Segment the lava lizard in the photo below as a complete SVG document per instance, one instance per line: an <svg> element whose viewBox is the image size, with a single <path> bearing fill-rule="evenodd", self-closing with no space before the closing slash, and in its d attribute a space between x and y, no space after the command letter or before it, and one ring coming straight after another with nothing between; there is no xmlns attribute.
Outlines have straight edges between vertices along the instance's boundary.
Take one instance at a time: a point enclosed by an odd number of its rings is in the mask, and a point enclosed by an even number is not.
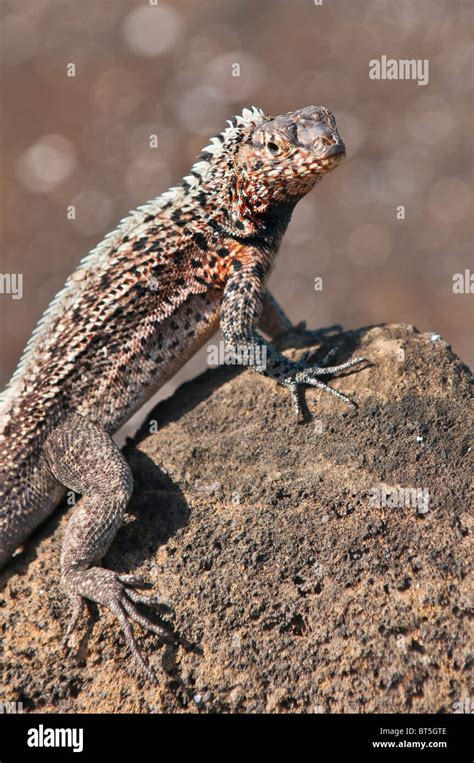
<svg viewBox="0 0 474 763"><path fill-rule="evenodd" d="M228 121L228 127L212 139L181 183L129 214L79 264L41 318L0 401L0 569L10 558L18 546L59 504L67 488L82 494L66 526L61 554L61 581L72 602L72 617L65 636L69 639L87 599L109 608L119 620L131 652L150 681L155 676L139 650L132 626L133 620L168 640L167 631L147 618L136 605L150 601L137 590L139 581L130 575L121 575L100 565L120 525L133 488L131 469L111 437L220 327L227 345L255 350L242 356L266 358L253 369L289 388L296 411L300 412L299 385L313 385L351 402L320 379L360 363L362 357L334 366L287 359L256 331L274 338L294 327L266 289L265 282L296 203L346 156L333 116L326 108L311 106L273 118L254 106Z"/></svg>

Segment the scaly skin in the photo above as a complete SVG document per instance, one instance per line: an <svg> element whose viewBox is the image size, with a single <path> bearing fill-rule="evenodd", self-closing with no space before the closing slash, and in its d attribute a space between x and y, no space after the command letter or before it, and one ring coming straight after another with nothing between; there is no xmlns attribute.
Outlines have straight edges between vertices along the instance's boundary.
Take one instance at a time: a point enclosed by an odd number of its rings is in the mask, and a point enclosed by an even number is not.
<svg viewBox="0 0 474 763"><path fill-rule="evenodd" d="M296 202L344 158L345 150L332 115L325 108L309 107L273 119L258 109L246 109L205 148L183 183L134 211L81 262L42 317L0 402L0 567L6 563L18 545L55 509L67 488L83 494L67 524L61 557L61 577L74 609L69 635L77 621L85 598L110 608L118 617L133 655L150 681L155 677L138 649L130 621L136 621L169 641L170 634L144 617L134 604L143 601L131 576L120 576L100 564L119 526L133 487L131 470L110 436L212 336L220 325L226 342L251 351L265 349L266 363L253 369L288 387L298 412L298 388L305 383L326 389L346 401L346 397L322 383L321 378L361 362L361 357L338 366L320 368L287 359L258 333L257 327L272 337L291 328L291 323L266 290L265 282Z"/></svg>

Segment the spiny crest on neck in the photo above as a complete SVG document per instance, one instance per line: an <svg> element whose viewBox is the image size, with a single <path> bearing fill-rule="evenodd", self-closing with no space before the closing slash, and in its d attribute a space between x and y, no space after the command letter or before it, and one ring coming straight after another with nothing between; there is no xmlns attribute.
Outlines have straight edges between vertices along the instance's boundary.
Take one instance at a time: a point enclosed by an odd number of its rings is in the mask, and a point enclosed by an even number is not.
<svg viewBox="0 0 474 763"><path fill-rule="evenodd" d="M213 163L221 156L229 153L229 149L233 147L238 142L241 137L243 132L249 128L261 123L266 118L263 110L257 107L253 106L252 107L243 109L242 113L227 121L227 127L216 136L212 137L209 144L203 148L197 160L192 166L189 174L183 178L183 185L188 188L192 188L198 185L206 176Z"/></svg>

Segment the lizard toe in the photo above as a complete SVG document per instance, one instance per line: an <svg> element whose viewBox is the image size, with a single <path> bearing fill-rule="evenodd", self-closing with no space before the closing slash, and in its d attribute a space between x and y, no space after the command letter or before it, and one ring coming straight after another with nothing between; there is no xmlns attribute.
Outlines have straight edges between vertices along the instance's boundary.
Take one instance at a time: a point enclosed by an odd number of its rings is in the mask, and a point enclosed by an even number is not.
<svg viewBox="0 0 474 763"><path fill-rule="evenodd" d="M151 586L150 582L143 577L138 575L130 574L120 574L117 579L122 583L128 588L150 588Z"/></svg>
<svg viewBox="0 0 474 763"><path fill-rule="evenodd" d="M175 639L166 628L154 622L138 610L136 603L150 605L154 602L152 597L144 597L132 591L126 589L123 583L120 592L107 603L108 608L115 614L120 624L128 646L140 670L150 682L157 683L156 675L141 653L131 621L138 623L144 629L150 631L160 637L161 642L169 644L175 643Z"/></svg>
<svg viewBox="0 0 474 763"><path fill-rule="evenodd" d="M110 608L117 618L120 624L128 646L142 674L152 683L158 683L156 675L141 653L129 618L129 614L123 602L119 601L115 601L110 604Z"/></svg>

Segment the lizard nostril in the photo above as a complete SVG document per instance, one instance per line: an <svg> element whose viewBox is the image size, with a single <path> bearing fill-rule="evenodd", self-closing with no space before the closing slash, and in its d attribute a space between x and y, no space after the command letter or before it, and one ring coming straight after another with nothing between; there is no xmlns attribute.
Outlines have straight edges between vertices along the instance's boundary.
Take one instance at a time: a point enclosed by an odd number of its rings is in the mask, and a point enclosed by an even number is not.
<svg viewBox="0 0 474 763"><path fill-rule="evenodd" d="M323 149L333 145L337 141L330 135L324 134L320 134L314 142L314 148L319 149Z"/></svg>

